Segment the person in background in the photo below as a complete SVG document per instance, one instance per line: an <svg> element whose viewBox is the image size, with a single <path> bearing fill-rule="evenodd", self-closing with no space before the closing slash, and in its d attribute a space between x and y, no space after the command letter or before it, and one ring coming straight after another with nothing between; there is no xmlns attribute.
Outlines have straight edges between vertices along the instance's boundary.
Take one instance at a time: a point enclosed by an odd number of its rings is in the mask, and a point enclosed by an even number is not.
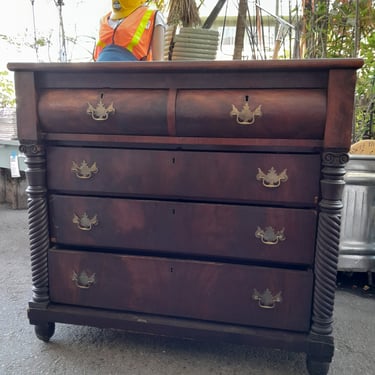
<svg viewBox="0 0 375 375"><path fill-rule="evenodd" d="M149 8L144 2L146 0L112 0L112 11L109 12L100 19L99 38L95 48L93 56L95 61L140 61L163 60L165 22L160 12L154 9Z"/></svg>

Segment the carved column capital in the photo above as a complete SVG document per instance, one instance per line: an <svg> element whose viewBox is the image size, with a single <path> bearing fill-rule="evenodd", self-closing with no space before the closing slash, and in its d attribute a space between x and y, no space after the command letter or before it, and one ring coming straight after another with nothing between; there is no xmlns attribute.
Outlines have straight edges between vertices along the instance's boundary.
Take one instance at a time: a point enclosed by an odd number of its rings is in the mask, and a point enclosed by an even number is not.
<svg viewBox="0 0 375 375"><path fill-rule="evenodd" d="M349 155L346 153L341 153L343 152L337 153L333 152L329 151L330 152L324 152L322 155L322 165L327 166L331 166L336 168L342 166L340 167L345 167L346 164L349 160Z"/></svg>
<svg viewBox="0 0 375 375"><path fill-rule="evenodd" d="M27 156L41 156L45 154L44 146L39 144L30 144L24 143L20 145L19 150Z"/></svg>

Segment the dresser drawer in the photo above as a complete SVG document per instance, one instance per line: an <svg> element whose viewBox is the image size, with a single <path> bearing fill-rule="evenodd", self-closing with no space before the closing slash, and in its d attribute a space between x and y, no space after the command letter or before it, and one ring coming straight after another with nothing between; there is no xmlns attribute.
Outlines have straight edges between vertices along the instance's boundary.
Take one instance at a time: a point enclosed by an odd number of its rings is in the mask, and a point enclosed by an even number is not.
<svg viewBox="0 0 375 375"><path fill-rule="evenodd" d="M182 136L266 138L311 139L323 139L326 115L326 90L312 89L307 90L301 89L243 90L182 90L178 92L176 104L176 135Z"/></svg>
<svg viewBox="0 0 375 375"><path fill-rule="evenodd" d="M312 272L209 262L203 262L151 257L143 257L74 251L50 250L48 259L49 273L50 297L52 302L83 306L139 312L256 326L301 331L308 331L310 323L312 288Z"/></svg>
<svg viewBox="0 0 375 375"><path fill-rule="evenodd" d="M325 89L270 89L182 90L170 91L166 89L63 89L51 89L41 91L38 109L41 128L44 132L147 135L167 135L205 137L308 139L323 139L326 115L327 94Z"/></svg>
<svg viewBox="0 0 375 375"><path fill-rule="evenodd" d="M41 91L38 106L38 111L41 130L50 133L84 133L109 134L167 135L167 104L168 90L143 90L139 89L125 90L120 89L112 90L103 89L99 90L69 89L60 89Z"/></svg>
<svg viewBox="0 0 375 375"><path fill-rule="evenodd" d="M301 264L312 264L315 244L314 238L316 227L316 212L311 210L229 205L143 200L133 200L87 197L81 196L75 197L52 195L49 201L51 221L50 225L51 241L56 244L138 250L231 258L249 259Z"/></svg>
<svg viewBox="0 0 375 375"><path fill-rule="evenodd" d="M173 151L79 148L49 147L47 151L47 172L49 190L78 193L109 195L124 195L130 197L166 198L237 202L266 202L294 205L315 206L319 194L320 154L302 155L251 153Z"/></svg>

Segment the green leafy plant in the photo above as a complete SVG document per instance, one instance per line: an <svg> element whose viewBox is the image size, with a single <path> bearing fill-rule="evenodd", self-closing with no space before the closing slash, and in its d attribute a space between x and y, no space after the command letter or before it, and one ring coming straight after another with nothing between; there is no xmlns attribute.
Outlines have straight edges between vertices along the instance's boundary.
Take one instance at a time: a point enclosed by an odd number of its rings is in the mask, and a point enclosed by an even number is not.
<svg viewBox="0 0 375 375"><path fill-rule="evenodd" d="M353 138L353 143L361 139L375 138L374 120L375 102L374 96L375 58L375 36L374 32L375 26L375 0L337 0L333 1L321 0L304 9L305 25L305 32L304 41L306 58L328 58L351 57L360 57L364 59L364 66L358 73L358 77L356 89L356 99Z"/></svg>
<svg viewBox="0 0 375 375"><path fill-rule="evenodd" d="M9 72L7 71L0 71L0 108L11 107L15 105L15 95L13 82L9 77Z"/></svg>
<svg viewBox="0 0 375 375"><path fill-rule="evenodd" d="M362 139L375 139L375 33L374 33L361 42L360 50L362 51L361 57L364 58L365 63L358 75L356 90L356 101L355 124L353 142L356 142Z"/></svg>

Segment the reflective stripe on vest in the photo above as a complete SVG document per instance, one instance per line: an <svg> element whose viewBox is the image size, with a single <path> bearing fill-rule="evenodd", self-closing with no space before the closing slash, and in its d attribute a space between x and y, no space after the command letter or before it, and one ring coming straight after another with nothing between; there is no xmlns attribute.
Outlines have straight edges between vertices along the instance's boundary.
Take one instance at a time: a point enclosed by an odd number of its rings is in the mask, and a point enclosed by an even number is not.
<svg viewBox="0 0 375 375"><path fill-rule="evenodd" d="M153 16L154 11L150 9L144 13L144 14L134 34L132 39L126 48L130 51L132 52L135 46L139 43L146 28L150 21L152 14Z"/></svg>
<svg viewBox="0 0 375 375"><path fill-rule="evenodd" d="M98 47L104 48L106 45L106 43L102 42L104 41L99 40L96 45Z"/></svg>

